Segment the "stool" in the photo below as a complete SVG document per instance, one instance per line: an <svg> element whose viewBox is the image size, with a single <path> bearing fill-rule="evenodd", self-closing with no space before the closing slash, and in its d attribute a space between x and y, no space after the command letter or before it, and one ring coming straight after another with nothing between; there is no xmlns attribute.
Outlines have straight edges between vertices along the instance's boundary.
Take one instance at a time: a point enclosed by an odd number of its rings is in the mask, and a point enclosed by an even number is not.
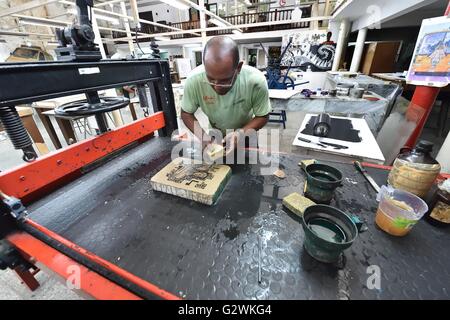
<svg viewBox="0 0 450 320"><path fill-rule="evenodd" d="M287 119L286 112L285 110L281 110L278 112L270 112L269 115L269 119L268 122L278 123L282 123L283 124L283 128L286 129L286 123ZM280 117L277 119L271 119L270 117L273 116Z"/></svg>

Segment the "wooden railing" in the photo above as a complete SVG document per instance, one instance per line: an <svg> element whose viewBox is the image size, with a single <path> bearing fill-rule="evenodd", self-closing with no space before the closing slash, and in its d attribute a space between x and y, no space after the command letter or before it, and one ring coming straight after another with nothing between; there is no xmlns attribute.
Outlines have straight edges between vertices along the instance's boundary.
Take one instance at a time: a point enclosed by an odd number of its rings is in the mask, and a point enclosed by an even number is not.
<svg viewBox="0 0 450 320"><path fill-rule="evenodd" d="M289 20L291 19L293 9L288 9L278 10L276 9L272 11L255 13L235 15L223 17L223 19L234 25L255 23L262 22L269 22ZM259 32L292 29L302 29L310 27L310 22L300 22L296 23L286 22L285 24L281 24L262 26L243 28L241 28L244 33ZM193 20L176 23L168 23L168 25L177 28L184 30L200 29L200 20ZM168 32L168 29L152 25L142 24L141 27L141 32L150 34ZM228 30L208 31L207 34L209 36L231 34L232 30ZM306 18L311 17L311 6L301 7L303 13L301 17ZM172 35L170 39L190 38L196 36L192 34L180 34L176 35ZM113 32L113 38L124 37L122 33ZM208 21L207 22L207 27L216 27L216 25ZM160 22L159 23L164 24L164 22Z"/></svg>
<svg viewBox="0 0 450 320"><path fill-rule="evenodd" d="M141 31L144 33L151 33L149 34L156 33L161 33L171 31L169 29L157 26L145 24L141 24ZM167 24L163 21L158 21L158 23L166 25ZM170 23L168 23L168 25L173 25Z"/></svg>
<svg viewBox="0 0 450 320"><path fill-rule="evenodd" d="M175 23L169 24L173 27L178 28L184 30L200 29L200 21L198 20L193 20L191 21L186 21L178 23ZM192 34L180 34L178 35L173 35L172 34L171 39L173 39L190 38L196 36ZM208 27L211 26L210 22L209 24L208 22Z"/></svg>
<svg viewBox="0 0 450 320"><path fill-rule="evenodd" d="M234 25L262 22L267 22L289 20L291 19L293 9L278 10L276 9L272 11L256 13L227 16L222 18ZM310 22L289 23L282 24L263 26L244 28L242 29L244 33L255 32L260 32L302 28L310 28ZM185 30L198 29L200 28L200 20L194 20L192 21L188 21L170 24L171 26ZM208 36L231 34L233 30L221 30L217 31L212 31L206 32ZM311 6L302 8L304 18L311 17ZM177 35L172 35L171 39L189 38L195 36L191 34L181 34ZM207 23L208 27L215 27L215 25L208 21Z"/></svg>

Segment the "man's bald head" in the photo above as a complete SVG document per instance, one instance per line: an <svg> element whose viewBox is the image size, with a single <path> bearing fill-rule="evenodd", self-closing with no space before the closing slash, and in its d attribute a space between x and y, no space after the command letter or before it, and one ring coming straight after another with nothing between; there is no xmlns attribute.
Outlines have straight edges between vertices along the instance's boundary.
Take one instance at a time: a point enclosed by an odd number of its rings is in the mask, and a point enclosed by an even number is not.
<svg viewBox="0 0 450 320"><path fill-rule="evenodd" d="M213 85L213 89L220 95L224 95L230 90L239 74L242 67L242 62L239 61L239 53L237 45L231 38L223 36L219 36L213 38L208 41L204 49L203 56L203 62L207 79Z"/></svg>
<svg viewBox="0 0 450 320"><path fill-rule="evenodd" d="M239 63L239 52L238 47L235 41L229 37L225 36L218 36L212 38L206 43L203 54L203 60L205 65L212 63L214 64L221 63L219 64L227 63L231 62L233 69L237 67Z"/></svg>

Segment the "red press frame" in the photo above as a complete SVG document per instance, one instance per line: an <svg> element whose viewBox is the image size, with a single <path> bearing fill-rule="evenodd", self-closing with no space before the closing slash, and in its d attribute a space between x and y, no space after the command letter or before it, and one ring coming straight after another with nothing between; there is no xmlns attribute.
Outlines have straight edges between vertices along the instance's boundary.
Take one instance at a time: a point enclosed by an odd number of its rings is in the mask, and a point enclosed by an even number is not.
<svg viewBox="0 0 450 320"><path fill-rule="evenodd" d="M164 115L161 111L150 116L106 133L77 143L64 149L53 152L34 161L4 172L0 172L0 189L6 194L21 199L25 202L37 199L47 191L71 180L80 175L82 168L134 142L142 140L152 136L155 131L161 129L165 126ZM73 265L78 266L81 273L81 290L96 299L140 299L140 297L93 271L53 248L26 232L18 231L7 236L7 240L31 263L40 263L65 279L69 279L72 274L68 272ZM25 222L52 239L62 244L86 258L114 273L154 295L163 299L177 300L179 297L156 286L99 257L27 218Z"/></svg>

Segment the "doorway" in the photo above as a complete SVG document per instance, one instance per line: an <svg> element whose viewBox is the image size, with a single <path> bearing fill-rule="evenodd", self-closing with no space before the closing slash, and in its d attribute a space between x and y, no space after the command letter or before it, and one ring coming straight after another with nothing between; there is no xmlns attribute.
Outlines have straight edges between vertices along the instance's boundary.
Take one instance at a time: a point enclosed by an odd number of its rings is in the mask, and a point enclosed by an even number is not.
<svg viewBox="0 0 450 320"><path fill-rule="evenodd" d="M203 63L202 60L202 51L195 51L195 58L196 66L198 66L202 64Z"/></svg>
<svg viewBox="0 0 450 320"><path fill-rule="evenodd" d="M199 13L197 9L191 8L189 10L189 20L192 21L198 21L199 19ZM198 5L198 0L195 0L191 1Z"/></svg>
<svg viewBox="0 0 450 320"><path fill-rule="evenodd" d="M256 49L249 49L248 52L248 65L256 68L257 64L257 60L258 50Z"/></svg>

